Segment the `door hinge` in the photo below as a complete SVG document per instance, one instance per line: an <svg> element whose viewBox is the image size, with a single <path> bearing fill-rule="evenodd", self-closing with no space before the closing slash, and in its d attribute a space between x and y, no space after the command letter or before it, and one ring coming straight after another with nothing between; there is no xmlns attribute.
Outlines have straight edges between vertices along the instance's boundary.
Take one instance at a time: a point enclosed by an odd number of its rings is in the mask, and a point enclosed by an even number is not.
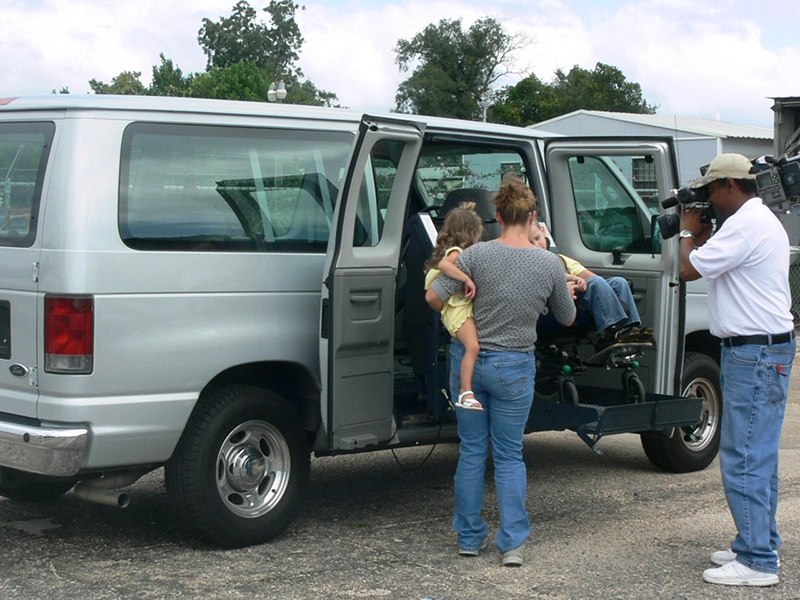
<svg viewBox="0 0 800 600"><path fill-rule="evenodd" d="M32 278L33 282L38 283L39 279L39 273L40 263L35 261L32 265Z"/></svg>
<svg viewBox="0 0 800 600"><path fill-rule="evenodd" d="M29 373L29 385L33 387L38 387L38 371L36 367L31 367Z"/></svg>

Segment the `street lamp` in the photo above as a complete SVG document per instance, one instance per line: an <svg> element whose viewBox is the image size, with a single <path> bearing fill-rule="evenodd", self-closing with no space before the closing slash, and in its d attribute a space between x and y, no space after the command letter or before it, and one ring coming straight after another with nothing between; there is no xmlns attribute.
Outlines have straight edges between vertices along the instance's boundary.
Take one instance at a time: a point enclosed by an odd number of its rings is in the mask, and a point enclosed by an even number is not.
<svg viewBox="0 0 800 600"><path fill-rule="evenodd" d="M281 81L270 83L268 90L267 96L268 102L276 102L280 103L285 99L287 95L287 91L285 83Z"/></svg>

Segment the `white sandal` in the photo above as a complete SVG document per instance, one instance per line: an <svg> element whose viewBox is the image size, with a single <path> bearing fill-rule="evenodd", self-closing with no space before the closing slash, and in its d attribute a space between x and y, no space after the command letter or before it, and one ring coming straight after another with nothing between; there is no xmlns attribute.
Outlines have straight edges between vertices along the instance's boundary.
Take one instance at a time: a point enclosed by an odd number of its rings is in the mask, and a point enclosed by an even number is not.
<svg viewBox="0 0 800 600"><path fill-rule="evenodd" d="M458 400L454 406L470 410L484 410L482 404L476 399L474 393L470 390L459 393ZM472 398L465 398L466 395L470 395Z"/></svg>

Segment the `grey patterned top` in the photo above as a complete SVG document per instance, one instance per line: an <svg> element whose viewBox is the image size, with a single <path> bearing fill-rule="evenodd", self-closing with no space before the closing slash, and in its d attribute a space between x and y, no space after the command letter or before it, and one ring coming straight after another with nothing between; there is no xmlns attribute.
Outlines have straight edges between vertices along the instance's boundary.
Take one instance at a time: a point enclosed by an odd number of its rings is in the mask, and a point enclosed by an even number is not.
<svg viewBox="0 0 800 600"><path fill-rule="evenodd" d="M481 348L486 350L532 352L537 338L536 325L539 316L548 302L555 318L562 323L569 323L575 318L575 306L568 289L563 265L555 254L540 248L515 248L494 240L476 244L465 250L456 261L456 265L472 278L477 288L474 304L474 318ZM463 288L463 283L441 274L431 287L443 300Z"/></svg>

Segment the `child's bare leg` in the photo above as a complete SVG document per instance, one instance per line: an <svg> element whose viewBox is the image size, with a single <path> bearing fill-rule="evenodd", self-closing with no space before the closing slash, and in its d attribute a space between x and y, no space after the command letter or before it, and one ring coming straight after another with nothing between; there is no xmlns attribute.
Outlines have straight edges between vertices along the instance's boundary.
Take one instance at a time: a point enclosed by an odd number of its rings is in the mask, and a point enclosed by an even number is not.
<svg viewBox="0 0 800 600"><path fill-rule="evenodd" d="M461 386L461 391L459 397L459 401L463 406L462 397L468 392L469 393L465 399L468 403L470 408L478 410L483 410L482 406L472 393L472 383L476 363L480 347L478 339L477 332L473 319L469 318L462 325L456 333L456 337L465 346L465 353L462 360L460 372Z"/></svg>

